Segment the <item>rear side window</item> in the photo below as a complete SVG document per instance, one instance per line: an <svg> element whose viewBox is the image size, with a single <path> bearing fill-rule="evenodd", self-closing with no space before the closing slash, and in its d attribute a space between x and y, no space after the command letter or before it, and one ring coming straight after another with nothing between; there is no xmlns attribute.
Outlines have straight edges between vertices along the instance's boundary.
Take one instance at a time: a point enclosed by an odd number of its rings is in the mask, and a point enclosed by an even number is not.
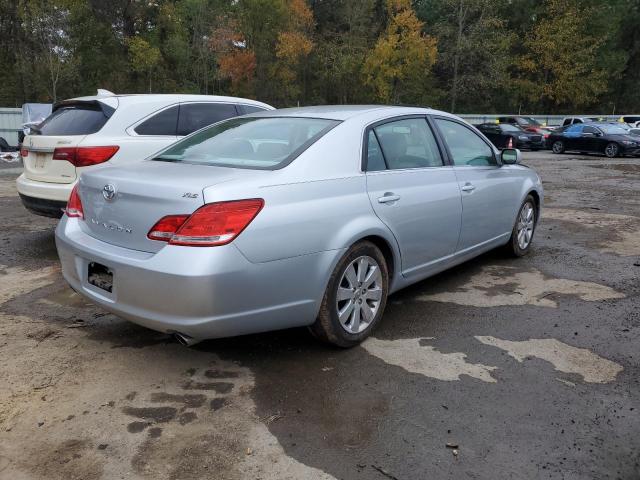
<svg viewBox="0 0 640 480"><path fill-rule="evenodd" d="M192 104L181 104L179 114L177 135L186 136L200 129L226 119L238 116L238 112L235 105L231 104L213 103L196 103Z"/></svg>
<svg viewBox="0 0 640 480"><path fill-rule="evenodd" d="M176 105L160 112L152 116L133 129L137 134L142 135L169 136L175 136L177 127L179 107Z"/></svg>
<svg viewBox="0 0 640 480"><path fill-rule="evenodd" d="M451 154L454 165L459 166L478 166L497 165L492 149L474 132L461 124L453 121L437 118L435 121L446 143Z"/></svg>
<svg viewBox="0 0 640 480"><path fill-rule="evenodd" d="M264 108L251 105L238 105L241 114L249 114L257 112L266 111Z"/></svg>
<svg viewBox="0 0 640 480"><path fill-rule="evenodd" d="M75 105L71 106L64 106L56 110L39 126L33 130L35 134L46 135L86 135L96 133L105 125L109 118L98 105Z"/></svg>
<svg viewBox="0 0 640 480"><path fill-rule="evenodd" d="M569 118L564 120L562 125L565 126L570 125L572 123L572 119Z"/></svg>
<svg viewBox="0 0 640 480"><path fill-rule="evenodd" d="M443 164L435 138L424 118L411 118L391 122L380 125L374 128L375 134L380 144L381 149L387 168L391 170L398 169L433 167L442 166Z"/></svg>
<svg viewBox="0 0 640 480"><path fill-rule="evenodd" d="M369 130L367 144L367 171L381 171L386 170L386 166L384 158L382 154L380 146L376 136L373 130Z"/></svg>

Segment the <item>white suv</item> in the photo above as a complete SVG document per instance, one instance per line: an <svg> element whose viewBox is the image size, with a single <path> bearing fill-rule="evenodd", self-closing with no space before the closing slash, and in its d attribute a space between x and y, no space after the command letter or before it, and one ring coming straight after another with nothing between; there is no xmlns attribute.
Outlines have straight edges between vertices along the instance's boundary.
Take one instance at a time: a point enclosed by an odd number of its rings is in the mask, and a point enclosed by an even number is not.
<svg viewBox="0 0 640 480"><path fill-rule="evenodd" d="M63 101L55 106L52 114L39 126L31 128L31 133L24 139L21 150L25 170L17 180L17 190L25 207L36 214L54 217L60 217L72 190L81 172L108 161L110 164L141 160L181 138L201 128L225 119L262 110L274 110L270 105L248 99L217 96L171 94L117 95L100 89L97 96L82 97Z"/></svg>

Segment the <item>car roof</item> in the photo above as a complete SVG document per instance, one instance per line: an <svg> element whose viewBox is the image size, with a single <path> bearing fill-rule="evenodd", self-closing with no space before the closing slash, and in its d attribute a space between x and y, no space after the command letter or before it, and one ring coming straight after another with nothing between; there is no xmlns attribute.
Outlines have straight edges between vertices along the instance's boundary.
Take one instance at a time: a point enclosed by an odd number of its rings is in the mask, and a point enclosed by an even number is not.
<svg viewBox="0 0 640 480"><path fill-rule="evenodd" d="M238 103L261 106L270 109L274 108L265 103L250 99L237 97L210 95L182 94L104 94L100 95L77 97L63 101L64 103L76 101L108 101L108 99L117 99L118 102L127 103L134 103L155 102L162 99L168 103L187 102L221 102Z"/></svg>
<svg viewBox="0 0 640 480"><path fill-rule="evenodd" d="M324 106L314 106L280 109L276 110L252 113L251 116L270 117L281 117L286 116L295 117L322 118L341 121L367 114L374 113L397 115L426 114L440 114L446 116L451 116L449 114L426 107L393 106L379 105L342 105L332 106L326 105Z"/></svg>

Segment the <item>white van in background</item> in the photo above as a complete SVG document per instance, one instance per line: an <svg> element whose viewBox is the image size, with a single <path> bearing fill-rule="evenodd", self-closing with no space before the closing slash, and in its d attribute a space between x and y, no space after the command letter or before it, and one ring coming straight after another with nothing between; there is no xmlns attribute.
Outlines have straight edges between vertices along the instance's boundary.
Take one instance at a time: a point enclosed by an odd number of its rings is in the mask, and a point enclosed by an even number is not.
<svg viewBox="0 0 640 480"><path fill-rule="evenodd" d="M36 127L31 127L31 133L25 137L21 150L24 166L24 171L17 180L17 190L25 207L36 214L53 217L60 217L73 187L82 171L107 162L113 164L141 160L181 138L201 128L225 119L262 110L274 110L270 105L248 99L218 96L167 94L117 95L100 89L97 95L66 100L55 105L52 114Z"/></svg>

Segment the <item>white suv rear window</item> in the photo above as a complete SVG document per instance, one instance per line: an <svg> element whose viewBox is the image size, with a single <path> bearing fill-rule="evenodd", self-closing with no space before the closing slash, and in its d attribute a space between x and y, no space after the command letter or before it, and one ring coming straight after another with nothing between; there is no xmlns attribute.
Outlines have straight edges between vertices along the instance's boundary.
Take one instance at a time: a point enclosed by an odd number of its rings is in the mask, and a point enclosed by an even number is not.
<svg viewBox="0 0 640 480"><path fill-rule="evenodd" d="M105 125L109 118L100 106L91 104L84 104L82 105L76 105L62 106L57 109L38 126L32 129L33 133L40 135L53 136L61 136L84 135L92 134L97 132Z"/></svg>

